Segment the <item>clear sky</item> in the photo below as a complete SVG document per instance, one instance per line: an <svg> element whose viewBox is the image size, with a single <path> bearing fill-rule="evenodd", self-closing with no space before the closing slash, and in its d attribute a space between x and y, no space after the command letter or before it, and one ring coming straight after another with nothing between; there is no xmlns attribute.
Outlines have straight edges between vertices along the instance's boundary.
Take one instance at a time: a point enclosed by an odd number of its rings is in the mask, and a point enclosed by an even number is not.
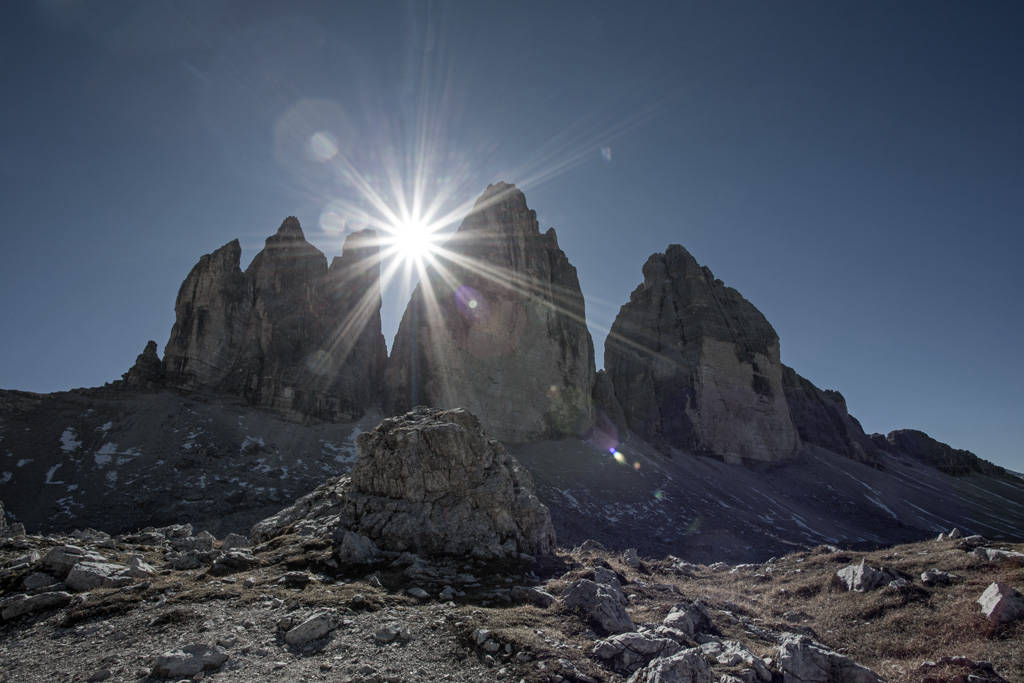
<svg viewBox="0 0 1024 683"><path fill-rule="evenodd" d="M601 367L605 332L640 277L647 256L678 242L761 309L780 335L783 360L823 388L839 388L868 432L912 426L1013 469L1024 470L1024 270L1020 265L1024 235L1024 5L1012 2L708 2L698 3L498 2L408 3L102 2L50 1L6 3L0 10L0 203L4 246L0 253L0 387L44 391L102 384L126 371L147 340L168 341L177 289L198 257L237 237L243 244L243 269L286 215L298 215L309 239L331 258L357 222L331 208L363 201L353 173L391 201L399 184L408 195L418 174L426 198L453 210L499 179L520 185L544 228L555 225L561 246L578 270ZM385 296L384 331L390 345L409 292L391 286ZM351 173L318 161L309 140L316 132L326 135Z"/></svg>

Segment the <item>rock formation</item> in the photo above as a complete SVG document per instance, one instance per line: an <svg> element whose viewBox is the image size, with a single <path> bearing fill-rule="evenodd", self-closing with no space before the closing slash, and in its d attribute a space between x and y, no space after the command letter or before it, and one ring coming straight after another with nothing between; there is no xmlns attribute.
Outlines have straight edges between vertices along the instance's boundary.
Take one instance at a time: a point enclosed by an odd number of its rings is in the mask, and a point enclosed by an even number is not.
<svg viewBox="0 0 1024 683"><path fill-rule="evenodd" d="M164 362L168 384L186 390L204 389L229 393L293 416L352 420L378 401L387 352L381 332L379 274L374 233L366 231L349 235L343 255L328 267L324 255L305 240L298 220L288 217L243 274L240 268L241 248L236 240L201 258L181 286L175 306L176 320L166 347Z"/></svg>
<svg viewBox="0 0 1024 683"><path fill-rule="evenodd" d="M825 449L877 467L882 466L878 448L864 432L859 422L848 413L845 399L840 392L833 390L822 390L787 366L783 366L783 385L786 399L793 422L803 443L815 445Z"/></svg>
<svg viewBox="0 0 1024 683"><path fill-rule="evenodd" d="M138 356L134 365L122 377L120 381L120 387L125 388L149 390L159 388L164 383L164 368L157 352L157 345L155 341L149 340L142 353Z"/></svg>
<svg viewBox="0 0 1024 683"><path fill-rule="evenodd" d="M433 269L418 286L403 316L388 366L391 412L400 412L420 403L443 408L464 407L478 415L489 434L506 441L518 442L586 432L593 423L592 393L595 377L592 341L585 324L584 304L576 272L560 248L553 228L541 234L535 212L529 209L523 194L511 184L490 184L443 251L440 268Z"/></svg>
<svg viewBox="0 0 1024 683"><path fill-rule="evenodd" d="M257 524L251 534L258 542L286 533L309 533L334 537L342 561L361 563L374 559L378 551L411 552L430 557L472 557L483 560L517 558L522 554L547 555L553 552L555 540L548 509L537 499L530 475L498 442L485 436L476 417L462 409L444 411L420 407L402 416L386 419L374 430L359 435L359 456L350 476L332 480L273 517Z"/></svg>
<svg viewBox="0 0 1024 683"><path fill-rule="evenodd" d="M786 401L777 335L764 316L735 290L727 287L679 245L670 245L665 254L653 254L643 267L644 280L620 310L606 342L605 366L631 431L658 446L720 455L731 461L778 461L792 457L800 443Z"/></svg>
<svg viewBox="0 0 1024 683"><path fill-rule="evenodd" d="M881 450L894 454L915 459L948 474L959 476L970 474L983 474L991 476L1008 476L1006 470L979 457L970 451L953 448L947 444L938 441L921 431L909 429L891 431L886 437L876 433L871 436L873 443Z"/></svg>

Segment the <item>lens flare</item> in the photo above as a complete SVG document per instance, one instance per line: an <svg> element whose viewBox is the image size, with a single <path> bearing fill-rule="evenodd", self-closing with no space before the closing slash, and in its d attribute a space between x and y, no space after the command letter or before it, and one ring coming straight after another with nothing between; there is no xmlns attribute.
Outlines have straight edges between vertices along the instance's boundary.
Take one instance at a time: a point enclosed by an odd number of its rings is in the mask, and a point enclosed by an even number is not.
<svg viewBox="0 0 1024 683"><path fill-rule="evenodd" d="M626 459L624 455L620 452L616 450L613 455L613 459L620 464L626 464Z"/></svg>

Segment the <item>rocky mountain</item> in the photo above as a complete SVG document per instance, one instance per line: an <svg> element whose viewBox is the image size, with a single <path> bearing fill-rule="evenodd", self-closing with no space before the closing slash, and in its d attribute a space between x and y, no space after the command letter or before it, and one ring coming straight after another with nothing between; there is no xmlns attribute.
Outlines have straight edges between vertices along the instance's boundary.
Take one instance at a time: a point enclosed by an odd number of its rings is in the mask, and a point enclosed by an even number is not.
<svg viewBox="0 0 1024 683"><path fill-rule="evenodd" d="M715 454L732 461L776 462L794 457L800 444L786 398L777 334L761 313L735 290L726 286L680 245L671 245L664 254L653 254L643 266L644 281L634 290L614 321L605 348L605 366L630 431L654 445L682 452Z"/></svg>
<svg viewBox="0 0 1024 683"><path fill-rule="evenodd" d="M175 307L176 318L165 352L164 363L167 385L188 391L205 390L239 396L253 404L268 407L290 417L338 421L355 419L380 402L387 348L380 330L379 265L374 233L367 231L351 234L346 241L343 255L328 267L324 254L306 241L297 218L288 217L243 273L240 269L241 248L236 240L201 258L180 287Z"/></svg>
<svg viewBox="0 0 1024 683"><path fill-rule="evenodd" d="M594 421L592 399L595 377L592 340L585 324L585 307L576 272L559 246L553 228L541 234L535 212L527 207L525 196L511 184L497 183L488 187L440 255L441 267L431 270L416 289L402 319L389 362L387 374L391 413L401 412L419 404L445 408L464 407L477 414L487 431L502 441L516 442L587 433Z"/></svg>
<svg viewBox="0 0 1024 683"><path fill-rule="evenodd" d="M180 287L175 322L162 362L152 341L121 380L105 387L45 395L0 390L0 494L11 520L32 531L65 532L87 525L111 533L188 521L220 535L243 531L297 498L321 489L349 497L362 475L351 471L357 439L387 415L424 403L437 409L471 409L486 433L500 436L523 469L510 479L513 492L531 478L563 544L595 538L613 549L634 546L651 555L673 553L697 561L756 561L821 542L858 548L913 541L955 526L996 539L1024 539L1024 479L914 431L866 436L838 391L821 390L779 361L779 338L761 312L677 245L647 260L642 283L621 310L606 346L606 371L596 373L577 275L550 230L543 234L521 191L505 183L490 186L438 257L442 264L421 283L407 309L389 361L381 337L378 249L372 232L350 234L343 255L330 263L305 240L297 221L288 218L243 273L237 241L201 258ZM392 478L414 478L414 459L432 453L442 460L449 427L427 430L416 448L397 440L404 430L383 428ZM498 510L518 505L504 487L483 493L473 506ZM430 511L404 517L434 524L452 523L443 494ZM345 528L376 543L380 535L352 522ZM355 492L366 502L375 489L369 484ZM452 471L450 476L464 486L470 474ZM473 448L490 452L486 439Z"/></svg>

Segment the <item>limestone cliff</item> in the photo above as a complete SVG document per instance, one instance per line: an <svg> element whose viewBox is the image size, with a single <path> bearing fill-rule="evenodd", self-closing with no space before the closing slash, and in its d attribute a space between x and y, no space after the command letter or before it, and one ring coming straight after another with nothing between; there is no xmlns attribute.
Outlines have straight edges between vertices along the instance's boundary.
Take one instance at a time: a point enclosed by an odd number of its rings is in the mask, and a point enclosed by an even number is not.
<svg viewBox="0 0 1024 683"><path fill-rule="evenodd" d="M783 385L788 406L795 426L802 441L880 468L882 462L877 447L864 432L858 420L848 413L845 399L840 392L833 390L822 390L787 366L783 366Z"/></svg>
<svg viewBox="0 0 1024 683"><path fill-rule="evenodd" d="M519 442L585 432L593 423L592 392L595 380L592 340L585 324L584 303L576 272L560 248L553 228L540 234L535 212L528 208L524 194L509 183L490 184L441 254L441 268L433 269L418 286L403 316L389 363L387 377L392 412L402 412L420 403L441 408L465 407L477 415L487 431L501 440Z"/></svg>
<svg viewBox="0 0 1024 683"><path fill-rule="evenodd" d="M299 221L289 216L243 273L240 269L241 248L236 240L201 258L181 286L175 306L176 320L166 347L164 362L168 384L186 390L202 389L225 392L296 417L350 419L360 416L377 402L386 356L380 321L379 265L372 231L349 235L343 256L328 268L324 255L305 240Z"/></svg>
<svg viewBox="0 0 1024 683"><path fill-rule="evenodd" d="M773 328L757 309L732 288L727 287L680 245L670 245L665 254L653 254L643 267L644 280L620 310L606 342L605 366L630 430L659 447L717 454L729 460L776 461L790 458L800 446L784 393L778 338Z"/></svg>

